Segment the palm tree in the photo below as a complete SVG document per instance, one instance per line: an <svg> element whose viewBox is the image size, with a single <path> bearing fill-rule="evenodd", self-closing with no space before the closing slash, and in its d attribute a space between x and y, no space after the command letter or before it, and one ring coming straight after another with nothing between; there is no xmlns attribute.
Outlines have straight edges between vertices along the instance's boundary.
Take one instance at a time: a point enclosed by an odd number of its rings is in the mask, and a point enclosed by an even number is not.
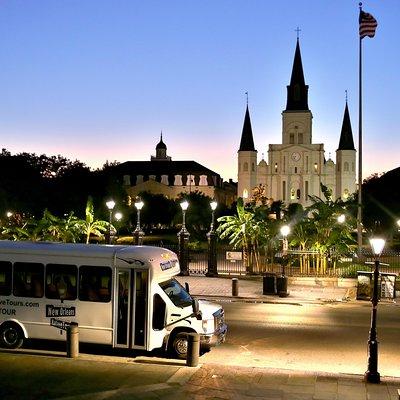
<svg viewBox="0 0 400 400"><path fill-rule="evenodd" d="M104 238L103 233L107 231L110 226L110 229L115 229L109 222L100 220L95 220L94 213L93 199L89 196L87 202L85 210L85 220L78 220L77 223L81 232L85 238L85 243L88 244L90 240L91 234L99 238Z"/></svg>
<svg viewBox="0 0 400 400"><path fill-rule="evenodd" d="M242 248L243 250L244 263L246 268L252 272L252 267L251 258L253 245L256 238L255 235L257 230L256 227L256 222L254 218L254 214L244 208L242 197L237 200L237 215L229 216L223 216L218 219L219 225L217 229L217 233L221 239L229 239L229 243L235 248Z"/></svg>
<svg viewBox="0 0 400 400"><path fill-rule="evenodd" d="M312 239L312 248L318 252L316 268L316 273L326 273L328 260L334 249L337 256L343 254L353 249L355 242L351 235L351 231L353 227L354 223L349 213L347 213L347 207L352 205L348 202L345 202L339 198L335 200L332 199L332 191L321 183L321 189L325 199L315 196L309 196L313 204L307 208L307 212L310 217L311 226L309 232ZM347 222L343 224L338 223L337 219L340 214L348 215Z"/></svg>

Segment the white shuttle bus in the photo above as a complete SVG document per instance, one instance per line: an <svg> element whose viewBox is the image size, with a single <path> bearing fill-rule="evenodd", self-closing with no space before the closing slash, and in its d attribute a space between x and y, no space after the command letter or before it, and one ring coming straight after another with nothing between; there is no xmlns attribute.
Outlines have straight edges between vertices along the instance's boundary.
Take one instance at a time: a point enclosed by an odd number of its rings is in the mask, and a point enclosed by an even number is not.
<svg viewBox="0 0 400 400"><path fill-rule="evenodd" d="M65 328L71 321L79 324L79 341L89 343L106 344L121 348L149 350L164 348L179 358L185 358L187 350L187 333L195 332L200 335L201 347L206 350L224 341L227 330L222 307L215 303L194 300L175 278L180 272L179 264L176 254L166 249L148 246L123 246L0 241L0 343L3 347L12 348L20 347L26 338L65 340Z"/></svg>

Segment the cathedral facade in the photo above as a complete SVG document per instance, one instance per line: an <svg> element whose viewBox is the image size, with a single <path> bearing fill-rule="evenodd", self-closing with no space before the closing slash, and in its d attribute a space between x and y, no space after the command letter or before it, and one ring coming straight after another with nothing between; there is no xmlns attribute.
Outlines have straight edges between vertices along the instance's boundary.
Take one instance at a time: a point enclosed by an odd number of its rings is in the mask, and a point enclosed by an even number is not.
<svg viewBox="0 0 400 400"><path fill-rule="evenodd" d="M311 204L309 196L321 196L321 182L332 191L333 199L340 198L344 200L356 191L356 156L348 107L346 102L338 148L336 152L336 163L330 158L326 160L325 155L324 144L312 142L312 114L308 106L308 87L305 83L299 42L297 38L296 47L290 83L287 87L287 99L286 108L282 113L282 144L270 144L268 150L268 160L257 161L257 151L254 147L254 143L249 110L247 105L244 121L240 145L238 152L238 197L250 198L254 188L262 185L265 195L274 201L281 200L286 204L299 203L305 207Z"/></svg>

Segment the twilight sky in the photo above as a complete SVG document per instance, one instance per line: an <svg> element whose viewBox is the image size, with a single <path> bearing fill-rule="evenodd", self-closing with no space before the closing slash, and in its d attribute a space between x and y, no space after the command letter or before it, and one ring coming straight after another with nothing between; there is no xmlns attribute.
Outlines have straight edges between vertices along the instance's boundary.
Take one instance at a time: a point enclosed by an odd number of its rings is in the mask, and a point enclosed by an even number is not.
<svg viewBox="0 0 400 400"><path fill-rule="evenodd" d="M16 153L24 151L50 155L60 154L73 160L78 159L93 168L101 167L105 161L149 160L155 149L161 130L172 160L194 160L219 173L225 179L237 179L237 154L246 105L245 91L249 92L249 105L255 143L260 160L269 143L281 143L281 113L286 104L286 87L289 83L296 41L296 27L300 27L300 43L306 82L309 86L309 105L313 115L313 143L325 143L326 158L337 149L345 103L345 90L348 90L349 107L356 147L358 140L358 1L340 0L88 0L1 0L0 5L0 146ZM368 0L362 7L378 20L376 37L363 39L363 176L399 167L400 131L396 122L399 117L400 65L399 32L400 0Z"/></svg>

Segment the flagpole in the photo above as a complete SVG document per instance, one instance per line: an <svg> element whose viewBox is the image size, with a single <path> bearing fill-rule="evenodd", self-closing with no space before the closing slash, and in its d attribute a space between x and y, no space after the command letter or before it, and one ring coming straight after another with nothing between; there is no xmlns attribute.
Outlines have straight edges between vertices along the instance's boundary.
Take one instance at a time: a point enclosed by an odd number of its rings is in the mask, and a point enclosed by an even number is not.
<svg viewBox="0 0 400 400"><path fill-rule="evenodd" d="M359 149L358 154L358 196L357 219L357 232L358 254L359 259L362 255L362 39L359 35L359 130L358 145ZM360 13L362 8L362 3L359 3Z"/></svg>

